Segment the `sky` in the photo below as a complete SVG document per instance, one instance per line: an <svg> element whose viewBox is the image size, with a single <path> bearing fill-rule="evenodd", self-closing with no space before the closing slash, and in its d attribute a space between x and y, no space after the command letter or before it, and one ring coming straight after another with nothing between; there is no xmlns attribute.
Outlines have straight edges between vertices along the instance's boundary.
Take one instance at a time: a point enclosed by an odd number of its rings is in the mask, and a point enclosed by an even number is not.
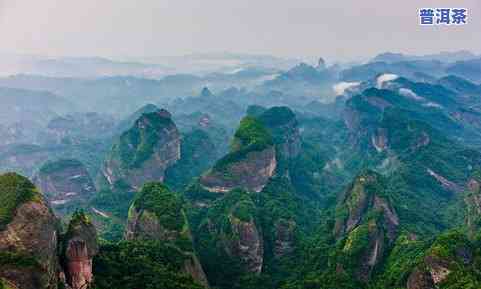
<svg viewBox="0 0 481 289"><path fill-rule="evenodd" d="M361 57L369 57L381 52L390 51L414 54L427 54L435 52L465 49L481 54L481 0L454 1L378 0L337 0L333 1L313 0L102 0L0 0L0 52L46 55L55 57L66 56L99 56L112 58L174 56L196 53L229 52L257 54L268 54L286 57L303 57L322 56L327 59L352 60ZM466 7L468 11L468 24L463 26L441 26L425 27L419 25L418 9L425 7Z"/></svg>

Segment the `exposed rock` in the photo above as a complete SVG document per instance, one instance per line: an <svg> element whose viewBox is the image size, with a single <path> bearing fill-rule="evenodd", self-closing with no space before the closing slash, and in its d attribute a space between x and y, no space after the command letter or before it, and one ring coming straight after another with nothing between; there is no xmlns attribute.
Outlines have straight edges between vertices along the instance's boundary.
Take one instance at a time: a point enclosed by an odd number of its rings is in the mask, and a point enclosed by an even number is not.
<svg viewBox="0 0 481 289"><path fill-rule="evenodd" d="M281 219L276 223L275 228L275 233L276 231L275 237L274 254L276 258L279 258L294 252L295 232L296 224L293 220L287 221Z"/></svg>
<svg viewBox="0 0 481 289"><path fill-rule="evenodd" d="M142 189L129 210L129 216L125 234L125 240L155 240L170 243L181 251L186 257L184 265L184 272L192 276L192 278L201 284L208 287L207 279L193 248L191 231L184 212L180 198L161 183L147 183Z"/></svg>
<svg viewBox="0 0 481 289"><path fill-rule="evenodd" d="M463 191L463 188L455 183L448 180L444 177L436 173L432 170L429 168L427 168L427 172L434 178L447 190L455 193L459 193Z"/></svg>
<svg viewBox="0 0 481 289"><path fill-rule="evenodd" d="M34 182L52 205L54 209L65 204L70 203L80 204L85 203L95 194L96 190L93 182L83 164L76 160L60 160L58 161L50 162L41 167L33 179Z"/></svg>
<svg viewBox="0 0 481 289"><path fill-rule="evenodd" d="M432 275L427 272L424 271L417 268L411 274L408 279L407 284L407 289L435 289L434 281L432 279Z"/></svg>
<svg viewBox="0 0 481 289"><path fill-rule="evenodd" d="M230 244L229 251L230 255L239 256L245 266L248 272L259 274L261 273L263 264L263 241L261 235L256 226L253 220L246 222L240 220L234 217L231 217L231 224L234 236L238 237Z"/></svg>
<svg viewBox="0 0 481 289"><path fill-rule="evenodd" d="M481 183L478 178L471 178L467 185L468 190L469 188L469 193L465 196L464 200L466 204L467 209L466 216L466 224L469 231L473 237L479 230L479 222L481 219Z"/></svg>
<svg viewBox="0 0 481 289"><path fill-rule="evenodd" d="M97 235L95 227L83 213L76 212L73 216L66 236L64 245L65 253L66 276L67 282L71 287L73 289L81 289L90 288L93 281L92 266L93 257L98 253L99 247L97 243Z"/></svg>
<svg viewBox="0 0 481 289"><path fill-rule="evenodd" d="M344 247L341 253L351 259L351 256L358 256L350 262L355 262L355 278L363 282L368 282L374 269L381 261L385 252L394 242L398 233L399 219L394 209L385 198L386 194L386 190L382 176L372 171L366 171L357 176L345 192L339 205L337 210L340 217L337 218L334 231L336 238L344 240Z"/></svg>
<svg viewBox="0 0 481 289"><path fill-rule="evenodd" d="M372 135L372 143L375 148L378 152L381 152L387 149L388 145L387 133L385 129L382 129L380 128L376 130L376 133Z"/></svg>
<svg viewBox="0 0 481 289"><path fill-rule="evenodd" d="M275 148L272 146L260 151L254 151L247 153L246 158L228 165L222 172L214 169L207 174L201 177L201 184L208 190L212 192L227 192L235 188L242 188L254 192L260 192L266 184L270 177L272 177L276 168L277 163L275 155Z"/></svg>
<svg viewBox="0 0 481 289"><path fill-rule="evenodd" d="M139 189L145 183L149 181L163 181L165 170L180 159L180 135L174 123L171 119L170 113L165 110L160 110L156 112L144 114L137 120L132 128L122 134L116 144L115 144L102 169L102 174L110 186L114 187L117 182L122 181L127 183L127 185L134 189Z"/></svg>
<svg viewBox="0 0 481 289"><path fill-rule="evenodd" d="M273 107L261 113L258 117L269 131L273 138L278 153L285 159L292 159L298 156L301 150L301 137L296 116L292 110L287 107Z"/></svg>
<svg viewBox="0 0 481 289"><path fill-rule="evenodd" d="M2 218L0 229L0 258L3 259L0 266L0 278L5 280L9 284L22 289L57 288L59 265L57 253L58 222L52 211L32 184L25 178L15 174L0 175L0 194L8 200L8 196L21 201L13 204L1 202L2 210L6 209L7 219Z"/></svg>

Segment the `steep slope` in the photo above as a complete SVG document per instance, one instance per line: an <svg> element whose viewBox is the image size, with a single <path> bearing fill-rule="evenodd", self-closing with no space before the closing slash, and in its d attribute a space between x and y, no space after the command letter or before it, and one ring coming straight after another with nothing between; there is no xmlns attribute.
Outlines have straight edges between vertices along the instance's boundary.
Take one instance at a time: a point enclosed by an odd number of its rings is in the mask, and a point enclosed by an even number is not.
<svg viewBox="0 0 481 289"><path fill-rule="evenodd" d="M380 264L386 251L390 248L397 236L399 224L399 218L396 213L390 202L390 197L386 189L385 181L382 176L371 171L367 171L357 176L344 194L338 207L336 213L336 221L334 229L334 235L342 241L338 242L341 249L338 253L337 260L336 271L352 276L352 278L362 282L366 282L370 280L374 268Z"/></svg>
<svg viewBox="0 0 481 289"><path fill-rule="evenodd" d="M479 242L473 242L467 239L465 235L457 231L452 231L443 234L437 238L431 246L425 253L419 265L417 265L410 275L407 281L407 289L424 289L447 288L479 288L481 285L481 274L479 273L480 263L479 264L480 250L476 246Z"/></svg>
<svg viewBox="0 0 481 289"><path fill-rule="evenodd" d="M89 199L96 193L96 189L92 180L88 172L82 163L76 160L69 160L65 159L56 161L49 162L42 166L33 179L33 181L57 212L67 213L70 207L85 206Z"/></svg>
<svg viewBox="0 0 481 289"><path fill-rule="evenodd" d="M0 280L19 288L24 289L57 288L59 269L59 262L57 254L58 222L53 213L34 186L27 178L11 173L0 175Z"/></svg>
<svg viewBox="0 0 481 289"><path fill-rule="evenodd" d="M165 170L176 162L180 157L180 135L175 125L171 119L170 113L164 110L160 110L155 112L144 114L137 120L132 128L122 134L118 140L114 145L102 168L102 176L110 187L114 187L117 182L122 182L134 189L139 189L145 182L152 181L163 181Z"/></svg>
<svg viewBox="0 0 481 289"><path fill-rule="evenodd" d="M219 160L211 170L201 177L200 182L207 190L214 192L227 192L237 187L256 192L260 192L274 172L277 164L272 137L261 122L257 119L249 116L242 120L232 142L230 153Z"/></svg>
<svg viewBox="0 0 481 289"><path fill-rule="evenodd" d="M95 228L88 217L81 211L77 211L73 215L70 221L67 232L63 238L63 265L65 269L66 280L72 289L76 289L91 288L94 280L92 265L93 257L98 254L99 248L97 241L97 233Z"/></svg>
<svg viewBox="0 0 481 289"><path fill-rule="evenodd" d="M182 207L182 201L176 194L172 192L165 186L160 183L148 183L144 185L130 208L128 222L125 234L125 239L129 241L136 240L146 240L159 241L170 244L176 248L185 258L182 271L190 275L200 284L208 286L207 280L193 248L192 239L189 225Z"/></svg>

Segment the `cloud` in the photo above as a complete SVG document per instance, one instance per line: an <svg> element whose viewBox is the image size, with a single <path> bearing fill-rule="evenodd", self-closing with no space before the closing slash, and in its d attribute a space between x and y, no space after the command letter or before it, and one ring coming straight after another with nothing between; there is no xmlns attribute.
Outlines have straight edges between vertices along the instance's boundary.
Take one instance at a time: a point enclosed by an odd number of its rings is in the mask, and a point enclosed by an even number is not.
<svg viewBox="0 0 481 289"><path fill-rule="evenodd" d="M385 81L386 82L391 81L397 79L399 75L386 73L377 77L376 82L377 83L376 87L380 89L381 89Z"/></svg>
<svg viewBox="0 0 481 289"><path fill-rule="evenodd" d="M420 101L424 99L424 98L419 96L414 92L410 89L404 88L400 88L399 90L399 94L401 94L403 96L416 100Z"/></svg>
<svg viewBox="0 0 481 289"><path fill-rule="evenodd" d="M346 92L345 91L356 87L360 85L360 82L339 82L332 87L334 92L336 96L341 95L342 95Z"/></svg>

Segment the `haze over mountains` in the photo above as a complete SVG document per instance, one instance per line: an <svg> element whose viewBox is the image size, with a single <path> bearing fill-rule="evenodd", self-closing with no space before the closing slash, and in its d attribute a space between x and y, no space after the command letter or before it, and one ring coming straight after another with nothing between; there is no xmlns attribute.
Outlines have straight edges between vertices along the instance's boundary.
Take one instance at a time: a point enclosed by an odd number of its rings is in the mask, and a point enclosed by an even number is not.
<svg viewBox="0 0 481 289"><path fill-rule="evenodd" d="M313 63L268 56L233 54L206 54L123 62L97 58L72 58L14 57L0 65L4 75L0 81L0 289L60 288L125 289L141 288L296 289L428 289L481 288L481 56L465 50L418 56L387 52L359 64L333 63L321 57Z"/></svg>

